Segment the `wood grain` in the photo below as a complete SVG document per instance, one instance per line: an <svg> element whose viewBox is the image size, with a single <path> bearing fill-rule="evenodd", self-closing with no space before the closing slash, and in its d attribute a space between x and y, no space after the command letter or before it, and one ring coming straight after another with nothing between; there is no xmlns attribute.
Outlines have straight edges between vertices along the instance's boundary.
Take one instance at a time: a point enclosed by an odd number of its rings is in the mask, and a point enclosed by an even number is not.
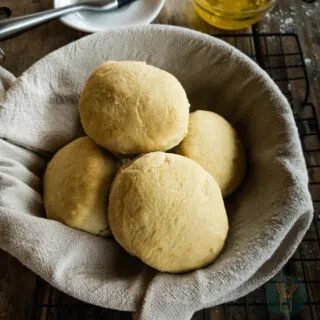
<svg viewBox="0 0 320 320"><path fill-rule="evenodd" d="M130 314L111 311L89 306L62 293L41 281L37 282L37 291L38 295L34 301L36 278L34 274L5 252L0 252L0 320L26 320L47 319L51 320L66 319L131 319ZM307 3L302 1L288 0L280 0L277 8L264 19L255 29L260 32L294 32L298 33L304 52L312 86L311 91L311 100L315 103L320 103L320 78L318 74L320 69L320 34L319 21L320 7L319 2ZM54 21L30 31L15 38L1 43L0 47L5 50L8 58L1 64L14 74L18 76L36 61L52 51L57 49L85 35L86 34L67 27L58 21ZM154 23L177 25L212 34L231 33L214 28L203 21L194 11L191 0L167 0L165 6ZM52 0L0 0L0 6L9 6L15 16L26 14L48 9L52 7ZM218 307L196 313L193 320L203 319L212 320L224 319L224 307ZM36 309L38 313L36 319L32 313L34 302L50 306ZM231 316L235 319L239 319L244 310L235 306L234 312ZM249 43L243 43L242 51L249 51ZM251 32L250 28L239 32ZM51 306L63 306L57 309Z"/></svg>
<svg viewBox="0 0 320 320"><path fill-rule="evenodd" d="M31 315L34 301L35 275L14 258L5 252L0 250L0 320L16 320L31 319Z"/></svg>
<svg viewBox="0 0 320 320"><path fill-rule="evenodd" d="M320 30L319 26L320 18L320 5L319 1L307 2L301 1L281 0L274 11L269 14L265 20L258 24L257 32L292 32L298 35L302 46L309 76L312 85L311 88L311 92L310 101L315 103L320 101L320 93L319 89L320 85L320 77L319 73L320 67Z"/></svg>
<svg viewBox="0 0 320 320"><path fill-rule="evenodd" d="M77 31L66 26L57 20L31 30L12 39L2 42L0 46L6 53L7 59L1 64L7 69L17 76L18 76L35 62L47 54L87 34ZM191 0L175 1L177 0L167 0L165 6L156 20L155 23L176 25L190 28L207 33L222 33L222 31L211 26L204 22L195 12ZM0 0L0 6L8 6L12 11L13 16L18 16L52 8L52 0Z"/></svg>
<svg viewBox="0 0 320 320"><path fill-rule="evenodd" d="M58 21L54 21L38 27L16 37L16 38L5 41L0 45L5 52L7 56L3 64L5 68L11 71L14 75L18 76L35 62L47 54L75 40L84 35L85 34L70 28ZM0 6L8 6L12 11L12 16L18 16L32 13L52 8L52 0L0 0Z"/></svg>

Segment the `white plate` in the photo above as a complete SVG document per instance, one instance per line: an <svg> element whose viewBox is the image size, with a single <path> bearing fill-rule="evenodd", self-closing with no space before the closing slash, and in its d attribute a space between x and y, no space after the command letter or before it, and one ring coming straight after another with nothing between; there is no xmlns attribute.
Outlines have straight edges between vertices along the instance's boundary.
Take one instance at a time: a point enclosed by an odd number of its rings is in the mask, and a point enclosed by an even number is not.
<svg viewBox="0 0 320 320"><path fill-rule="evenodd" d="M125 26L123 25L145 24L149 24L156 18L164 4L165 0L136 0L136 1L117 10L110 12L101 13L87 12L82 12L70 14L65 16L60 19L63 23L78 30L92 33L102 31L112 27ZM69 5L78 1L76 0L54 0L54 7L56 8Z"/></svg>

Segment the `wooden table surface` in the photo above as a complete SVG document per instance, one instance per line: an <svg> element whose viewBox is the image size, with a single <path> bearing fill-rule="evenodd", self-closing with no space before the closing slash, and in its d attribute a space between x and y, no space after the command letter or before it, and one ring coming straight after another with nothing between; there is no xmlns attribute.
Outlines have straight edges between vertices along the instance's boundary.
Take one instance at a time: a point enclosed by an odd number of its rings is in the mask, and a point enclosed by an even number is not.
<svg viewBox="0 0 320 320"><path fill-rule="evenodd" d="M280 0L278 7L254 28L256 32L294 32L298 34L301 42L309 74L311 89L310 101L320 106L320 1L306 2L299 0ZM7 56L2 65L14 74L18 76L36 61L48 53L81 37L86 34L67 27L58 21L54 21L0 44L1 48L5 51ZM32 313L35 298L36 276L11 256L0 250L0 319L11 320L15 319L20 320L29 319L34 320ZM156 20L157 23L183 26L209 33L226 33L210 26L201 20L194 11L190 0L167 0L165 6ZM52 0L0 0L0 7L7 6L12 10L13 16L21 15L48 9L52 7ZM61 295L56 289L54 293L47 287L41 293L45 302L47 290L56 296ZM62 319L77 319L74 315L66 314ZM131 318L127 314L120 318ZM249 29L241 32L250 32L253 30ZM50 319L57 319L53 315ZM64 299L72 299L64 296Z"/></svg>

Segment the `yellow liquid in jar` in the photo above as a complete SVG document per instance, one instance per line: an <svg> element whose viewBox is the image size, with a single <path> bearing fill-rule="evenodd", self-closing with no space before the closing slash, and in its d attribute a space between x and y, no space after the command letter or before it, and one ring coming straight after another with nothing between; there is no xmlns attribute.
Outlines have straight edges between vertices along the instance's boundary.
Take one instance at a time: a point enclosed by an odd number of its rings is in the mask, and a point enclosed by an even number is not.
<svg viewBox="0 0 320 320"><path fill-rule="evenodd" d="M230 30L234 30L246 28L260 20L270 8L270 3L273 1L267 0L197 0L193 0L195 9L202 18L210 24L222 29Z"/></svg>

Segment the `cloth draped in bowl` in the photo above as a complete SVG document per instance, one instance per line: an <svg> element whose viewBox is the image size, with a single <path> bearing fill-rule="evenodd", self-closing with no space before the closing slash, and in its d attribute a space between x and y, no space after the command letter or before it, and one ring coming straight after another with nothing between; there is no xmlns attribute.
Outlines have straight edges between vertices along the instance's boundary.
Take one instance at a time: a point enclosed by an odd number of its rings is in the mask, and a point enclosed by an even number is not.
<svg viewBox="0 0 320 320"><path fill-rule="evenodd" d="M46 56L15 80L2 69L3 79L0 113L0 247L14 256L41 277L62 291L81 300L103 307L136 312L136 318L146 320L190 319L195 311L236 299L255 289L270 279L286 262L295 251L311 223L313 211L311 199L308 189L308 177L296 126L290 106L275 84L255 63L234 48L210 36L182 28L155 25L115 29L85 37ZM41 177L50 156L60 148L83 134L77 109L78 98L87 78L94 68L107 60L140 60L164 69L172 73L181 81L187 92L193 109L206 109L215 111L228 119L238 130L247 148L249 167L245 183L226 203L230 220L230 229L225 249L216 261L208 267L187 274L177 275L156 272L125 252L114 240L101 238L70 228L58 222L45 219L41 194Z"/></svg>

